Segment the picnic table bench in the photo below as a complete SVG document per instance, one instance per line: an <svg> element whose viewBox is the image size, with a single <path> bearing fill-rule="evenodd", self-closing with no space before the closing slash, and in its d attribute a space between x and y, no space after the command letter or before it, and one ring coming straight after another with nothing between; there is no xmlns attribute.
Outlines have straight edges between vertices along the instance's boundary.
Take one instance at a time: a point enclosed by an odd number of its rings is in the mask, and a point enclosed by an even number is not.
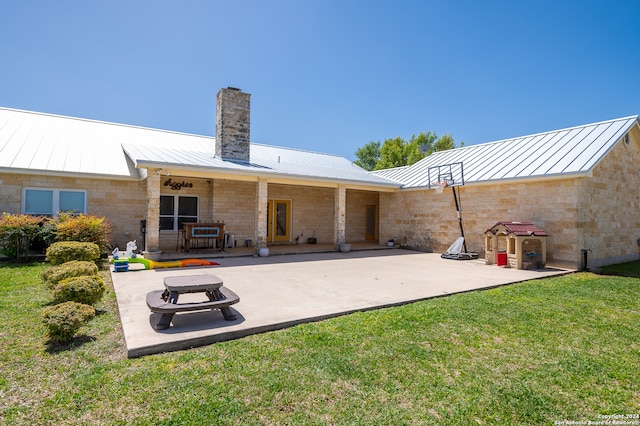
<svg viewBox="0 0 640 426"><path fill-rule="evenodd" d="M147 305L152 312L162 314L158 322L154 325L154 329L159 330L168 329L175 313L180 312L186 312L211 309L211 310L220 309L226 321L232 321L238 318L228 306L239 302L239 297L231 290L223 286L223 281L215 275L189 275L183 276L166 277L164 281L165 289L152 291L147 294L146 299ZM179 295L186 293L205 293L208 300L200 302L178 303Z"/></svg>

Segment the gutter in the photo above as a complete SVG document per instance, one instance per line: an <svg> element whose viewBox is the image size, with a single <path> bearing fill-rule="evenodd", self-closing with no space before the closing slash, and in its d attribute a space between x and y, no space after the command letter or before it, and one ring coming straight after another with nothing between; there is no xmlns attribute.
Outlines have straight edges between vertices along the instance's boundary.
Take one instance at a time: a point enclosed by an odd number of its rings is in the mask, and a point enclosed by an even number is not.
<svg viewBox="0 0 640 426"><path fill-rule="evenodd" d="M471 181L465 181L464 186L484 186L500 184L506 184L525 183L543 181L553 181L580 178L587 178L593 176L592 170L584 172L576 172L527 177L511 178L493 180ZM419 185L421 186L409 187L403 187L400 189L408 191L413 190L420 190L431 189L426 185Z"/></svg>
<svg viewBox="0 0 640 426"><path fill-rule="evenodd" d="M204 177L214 178L216 174L229 175L236 177L245 177L249 176L256 179L248 179L257 181L259 178L274 179L281 179L284 181L293 180L297 180L321 183L348 184L355 184L392 190L401 189L401 184L390 181L388 183L354 179L344 179L328 177L302 175L290 173L257 171L244 169L200 166L187 166L177 163L160 163L154 162L136 161L136 167L139 169L147 169L168 168L174 171L190 172L200 174Z"/></svg>
<svg viewBox="0 0 640 426"><path fill-rule="evenodd" d="M144 179L139 170L137 172L138 176L124 175L116 175L80 172L74 172L54 170L30 169L0 167L0 173L13 174L20 174L40 176L53 176L71 178L79 178L94 179L111 180L134 181L140 181Z"/></svg>

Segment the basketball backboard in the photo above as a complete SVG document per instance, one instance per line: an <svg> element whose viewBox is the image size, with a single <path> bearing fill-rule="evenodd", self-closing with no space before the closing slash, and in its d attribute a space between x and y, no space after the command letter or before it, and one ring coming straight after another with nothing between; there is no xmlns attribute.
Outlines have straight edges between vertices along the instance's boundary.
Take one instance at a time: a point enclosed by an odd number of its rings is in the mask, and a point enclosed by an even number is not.
<svg viewBox="0 0 640 426"><path fill-rule="evenodd" d="M433 166L428 168L428 189L435 189L445 187L452 187L464 185L464 177L463 162L457 162L448 164Z"/></svg>

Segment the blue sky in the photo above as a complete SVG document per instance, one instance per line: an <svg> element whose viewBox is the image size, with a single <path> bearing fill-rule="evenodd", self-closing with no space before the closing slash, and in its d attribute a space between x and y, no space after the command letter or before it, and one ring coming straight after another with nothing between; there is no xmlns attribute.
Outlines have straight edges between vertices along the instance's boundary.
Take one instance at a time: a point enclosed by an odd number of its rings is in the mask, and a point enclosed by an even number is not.
<svg viewBox="0 0 640 426"><path fill-rule="evenodd" d="M205 135L215 134L215 94L221 87L237 87L252 95L251 138L253 142L338 154L353 160L355 150L371 141L432 131L440 135L449 133L467 145L640 114L640 0L527 1L389 1L321 0L87 1L35 1L3 0L0 5L0 106Z"/></svg>

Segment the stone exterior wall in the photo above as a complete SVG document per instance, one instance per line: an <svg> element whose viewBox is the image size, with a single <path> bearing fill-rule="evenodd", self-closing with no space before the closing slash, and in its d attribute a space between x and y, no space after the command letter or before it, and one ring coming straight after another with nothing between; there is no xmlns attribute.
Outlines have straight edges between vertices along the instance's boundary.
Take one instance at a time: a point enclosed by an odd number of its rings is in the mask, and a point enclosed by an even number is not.
<svg viewBox="0 0 640 426"><path fill-rule="evenodd" d="M144 244L141 244L142 253L148 257L157 260L156 256L160 252L162 243L160 227L160 198L161 178L159 170L152 169L147 171L146 188L146 197L147 201L146 212L146 232Z"/></svg>
<svg viewBox="0 0 640 426"><path fill-rule="evenodd" d="M0 211L15 214L21 214L22 188L68 189L87 190L87 214L106 217L112 225L112 242L114 246L125 247L127 242L131 240L140 240L140 221L146 217L147 202L146 197L146 182L99 179L75 178L40 175L0 174Z"/></svg>
<svg viewBox="0 0 640 426"><path fill-rule="evenodd" d="M549 233L547 254L548 263L576 267L579 257L577 217L579 179L563 179L552 181L534 181L488 185L467 185L460 188L460 198L464 230L468 251L480 253L480 257L484 257L484 231L499 221L531 221ZM460 230L452 190L448 188L438 195L432 190L416 190L380 194L380 240L395 239L403 245L436 252L445 252L460 234Z"/></svg>
<svg viewBox="0 0 640 426"><path fill-rule="evenodd" d="M635 127L631 133L630 143L618 142L594 169L591 176L550 180L534 180L486 185L467 185L461 188L462 217L468 250L484 256L483 232L499 221L530 221L548 232L547 260L549 264L580 269L583 265L583 249L588 251L588 266L592 268L640 259L640 217L638 213L640 206L640 176L637 172L637 165L640 158L640 133ZM404 191L380 194L380 239L396 238L404 245L443 253L460 233L451 189L445 189L442 195L428 190Z"/></svg>
<svg viewBox="0 0 640 426"><path fill-rule="evenodd" d="M306 243L307 238L315 236L317 243L333 243L334 221L334 199L335 189L329 188L323 188L269 184L268 199L274 199L291 200L291 214L292 218L291 229L292 242L296 242L294 238L299 237L299 243Z"/></svg>
<svg viewBox="0 0 640 426"><path fill-rule="evenodd" d="M366 209L367 205L379 206L379 196L378 192L371 191L351 190L347 190L346 199L346 242L350 243L365 242L366 220ZM376 223L380 220L376 216ZM376 232L376 241L378 236Z"/></svg>
<svg viewBox="0 0 640 426"><path fill-rule="evenodd" d="M198 196L198 217L200 222L210 222L215 219L212 213L212 180L177 176L161 176L159 189L160 195L167 196ZM178 244L178 231L172 231L164 230L160 232L160 250L163 252L174 252ZM149 176L153 178L154 173L149 173ZM188 185L179 185L185 183ZM159 209L157 214L159 218Z"/></svg>
<svg viewBox="0 0 640 426"><path fill-rule="evenodd" d="M216 99L216 131L215 154L221 158L248 161L250 160L250 94L244 93L237 89L229 88L219 90Z"/></svg>
<svg viewBox="0 0 640 426"><path fill-rule="evenodd" d="M246 239L251 239L254 245L256 242L256 213L257 209L256 200L257 183L217 179L213 181L213 196L212 219L224 221L226 233L234 234L237 245L243 245Z"/></svg>
<svg viewBox="0 0 640 426"><path fill-rule="evenodd" d="M594 169L591 176L545 180L533 179L493 184L469 184L459 189L463 221L468 250L484 256L484 231L499 221L530 221L549 233L547 241L547 264L580 268L582 264L582 250L588 248L589 266L594 267L640 259L640 217L637 212L640 208L640 175L636 171L640 153L640 131L633 127L629 144L618 142ZM443 253L460 234L452 190L448 187L441 195L426 189L389 192L346 190L345 229L345 242L365 241L366 205L378 205L378 242L393 239L405 246ZM127 241L140 239L139 221L147 218L147 181L78 178L51 176L0 173L0 211L20 213L23 187L87 190L88 213L106 217L112 225L113 246L125 247ZM199 199L199 220L204 221L225 221L225 232L235 234L237 244L243 244L246 238L256 243L258 234L258 182L160 176L151 171L162 195L197 195ZM338 189L277 184L265 184L266 192L261 198L291 200L291 243L298 237L303 244L313 234L319 243L333 243L336 235L336 203L341 193ZM175 251L178 233L163 230L160 234L160 250ZM176 190L168 184L168 180L193 183Z"/></svg>
<svg viewBox="0 0 640 426"><path fill-rule="evenodd" d="M594 168L592 178L584 179L579 188L578 226L580 234L578 249L588 249L588 266L595 268L606 265L631 261L640 259L640 247L638 239L640 238L640 191L640 174L637 173L640 156L640 132L635 126L630 133L629 145L622 142L617 143L600 163Z"/></svg>

